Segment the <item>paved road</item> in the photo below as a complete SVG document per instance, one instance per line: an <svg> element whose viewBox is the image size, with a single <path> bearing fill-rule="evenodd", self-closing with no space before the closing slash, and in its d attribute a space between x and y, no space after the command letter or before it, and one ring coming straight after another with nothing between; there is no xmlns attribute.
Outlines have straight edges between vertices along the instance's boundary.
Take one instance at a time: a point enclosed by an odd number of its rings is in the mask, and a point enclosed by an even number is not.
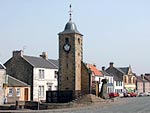
<svg viewBox="0 0 150 113"><path fill-rule="evenodd" d="M137 97L133 98L126 98L118 99L118 101L110 103L105 105L106 104L101 104L89 106L83 107L72 108L64 109L48 110L43 110L37 111L31 110L33 111L17 111L20 112L37 113L37 112L40 113L150 113L150 97ZM12 110L11 112L13 112Z"/></svg>
<svg viewBox="0 0 150 113"><path fill-rule="evenodd" d="M64 113L150 113L150 97L138 97L134 98L124 98L118 101L120 102L116 103L118 102L113 102L117 104L116 105L112 104L114 105L111 104L106 106L102 106L98 105L94 106L90 107L92 106L86 108L82 108L78 110L79 109L75 109L71 111L72 110L68 111L63 111L65 112L61 111ZM126 102L123 102L124 101Z"/></svg>

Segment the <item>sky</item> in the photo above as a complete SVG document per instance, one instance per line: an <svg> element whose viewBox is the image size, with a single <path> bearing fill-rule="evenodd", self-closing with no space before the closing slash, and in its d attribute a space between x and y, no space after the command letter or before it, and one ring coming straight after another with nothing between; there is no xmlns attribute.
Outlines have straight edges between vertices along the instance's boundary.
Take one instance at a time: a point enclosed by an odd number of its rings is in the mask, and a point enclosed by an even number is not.
<svg viewBox="0 0 150 113"><path fill-rule="evenodd" d="M72 21L76 23L77 28L83 35L83 61L87 63L95 64L99 70L103 66L108 67L110 62L114 62L114 67L126 67L131 65L132 71L138 75L146 73L150 73L150 54L149 50L150 36L150 0L0 0L0 62L5 63L8 59L12 57L12 51L17 50L24 50L24 55L35 56L39 56L43 51L47 51L49 59L58 59L58 33L64 30L65 25L69 20L69 5L72 4Z"/></svg>

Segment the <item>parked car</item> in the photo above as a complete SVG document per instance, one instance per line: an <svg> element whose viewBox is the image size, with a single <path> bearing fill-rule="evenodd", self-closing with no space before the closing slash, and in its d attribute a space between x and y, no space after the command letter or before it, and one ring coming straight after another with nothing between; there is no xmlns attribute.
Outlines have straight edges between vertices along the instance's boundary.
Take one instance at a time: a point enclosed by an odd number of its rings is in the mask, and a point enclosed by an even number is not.
<svg viewBox="0 0 150 113"><path fill-rule="evenodd" d="M123 92L119 92L119 97L123 97L124 95L124 93Z"/></svg>
<svg viewBox="0 0 150 113"><path fill-rule="evenodd" d="M138 95L134 92L126 92L128 93L124 93L124 97L136 97Z"/></svg>
<svg viewBox="0 0 150 113"><path fill-rule="evenodd" d="M150 96L150 92L146 92L145 94L146 96Z"/></svg>
<svg viewBox="0 0 150 113"><path fill-rule="evenodd" d="M136 97L138 95L136 93L132 92L130 93L130 97Z"/></svg>
<svg viewBox="0 0 150 113"><path fill-rule="evenodd" d="M118 93L112 92L113 93L109 93L109 97L111 98L118 97L120 95Z"/></svg>
<svg viewBox="0 0 150 113"><path fill-rule="evenodd" d="M130 93L126 92L125 94L124 92L124 97L130 97Z"/></svg>
<svg viewBox="0 0 150 113"><path fill-rule="evenodd" d="M145 96L144 93L139 93L139 95L137 96L141 97Z"/></svg>

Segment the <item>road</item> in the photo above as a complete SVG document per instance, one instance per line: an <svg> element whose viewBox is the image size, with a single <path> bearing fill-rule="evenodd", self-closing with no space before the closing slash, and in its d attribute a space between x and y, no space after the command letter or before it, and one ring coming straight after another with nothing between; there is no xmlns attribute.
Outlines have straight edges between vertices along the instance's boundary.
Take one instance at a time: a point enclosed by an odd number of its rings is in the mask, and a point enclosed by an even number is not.
<svg viewBox="0 0 150 113"><path fill-rule="evenodd" d="M150 97L134 97L132 98L123 98L119 99L114 102L113 102L106 104L100 104L89 106L73 108L63 109L50 110L46 110L34 111L35 110L29 111L18 111L16 112L21 112L36 113L34 112L43 113L150 113ZM10 111L14 113L16 111Z"/></svg>

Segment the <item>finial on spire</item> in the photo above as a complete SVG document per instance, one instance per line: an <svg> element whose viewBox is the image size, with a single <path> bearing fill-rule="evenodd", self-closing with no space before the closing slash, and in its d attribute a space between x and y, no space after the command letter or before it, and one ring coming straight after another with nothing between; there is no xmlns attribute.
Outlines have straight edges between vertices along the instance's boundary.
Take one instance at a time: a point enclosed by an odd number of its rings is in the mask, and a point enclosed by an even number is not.
<svg viewBox="0 0 150 113"><path fill-rule="evenodd" d="M70 6L69 14L70 16L69 21L73 20L72 19L72 12L71 7L72 9L71 3L70 5L69 8Z"/></svg>

